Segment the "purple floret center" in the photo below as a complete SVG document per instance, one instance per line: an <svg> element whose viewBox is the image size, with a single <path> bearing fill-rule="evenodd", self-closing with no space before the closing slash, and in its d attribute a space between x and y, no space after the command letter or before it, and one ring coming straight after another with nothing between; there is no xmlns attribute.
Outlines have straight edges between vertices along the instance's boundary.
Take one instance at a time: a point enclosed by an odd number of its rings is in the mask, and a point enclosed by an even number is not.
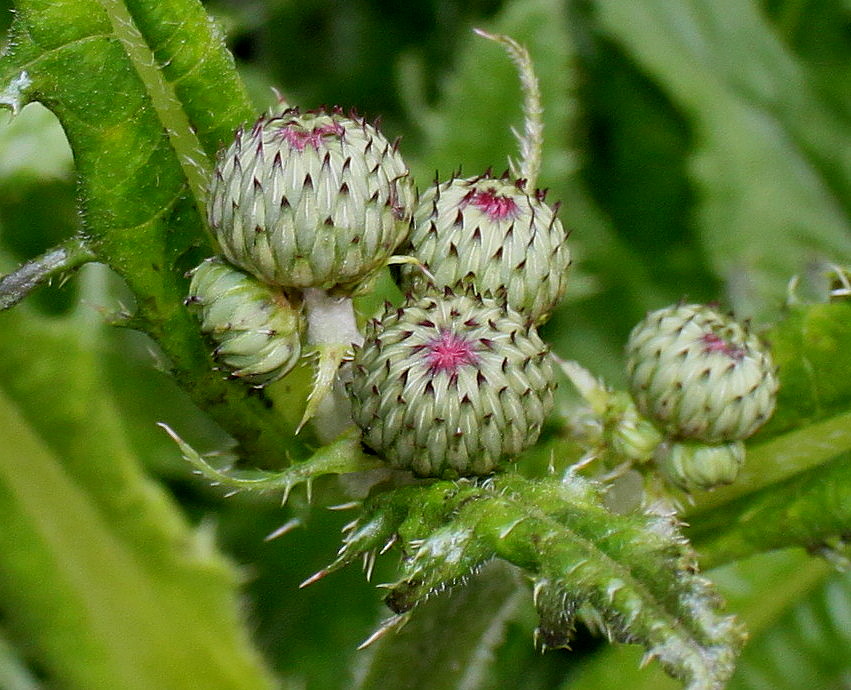
<svg viewBox="0 0 851 690"><path fill-rule="evenodd" d="M735 360L740 360L744 358L745 354L744 348L732 344L721 337L714 333L708 333L703 335L702 340L706 354L707 353L719 352Z"/></svg>
<svg viewBox="0 0 851 690"><path fill-rule="evenodd" d="M330 136L341 137L344 133L344 128L340 123L334 122L308 130L296 123L290 123L281 128L281 135L290 147L302 153L308 145L315 150L319 149L324 138Z"/></svg>
<svg viewBox="0 0 851 690"><path fill-rule="evenodd" d="M459 368L464 365L477 363L477 356L472 342L448 330L442 330L439 335L427 343L425 349L430 371L434 373L444 372L452 375L456 374Z"/></svg>
<svg viewBox="0 0 851 690"><path fill-rule="evenodd" d="M517 212L517 204L512 198L498 194L494 188L487 188L489 189L474 192L469 198L469 202L490 218L492 220L502 220L507 218L516 216Z"/></svg>

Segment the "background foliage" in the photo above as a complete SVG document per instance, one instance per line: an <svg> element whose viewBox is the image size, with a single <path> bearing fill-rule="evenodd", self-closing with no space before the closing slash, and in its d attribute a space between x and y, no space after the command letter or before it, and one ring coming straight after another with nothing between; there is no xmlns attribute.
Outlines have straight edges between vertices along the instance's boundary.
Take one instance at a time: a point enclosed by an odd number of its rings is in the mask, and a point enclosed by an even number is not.
<svg viewBox="0 0 851 690"><path fill-rule="evenodd" d="M199 8L187 2L17 2L22 22L0 72L5 86L26 67L73 139L86 142L73 158L55 116L34 104L0 128L0 273L86 231L114 261L115 272L94 264L40 289L0 319L0 687L173 688L304 687L550 688L657 687L669 682L654 668L639 672L640 649L609 646L582 629L571 652L536 653L530 642L535 617L524 581L508 568L487 569L472 587L429 601L399 636L362 653L355 649L385 615L375 591L353 567L299 592L297 584L329 562L348 514L324 510L359 488L336 480L317 483L312 507L298 490L283 510L276 499L230 498L192 479L172 442L154 424L165 420L202 451L229 445L225 429L236 424L205 389L176 386L158 346L137 331L111 327L142 293L158 304L135 304L149 328L176 335L184 313L161 306L185 289L180 273L160 279L156 261L189 267L209 250L197 232L196 200L204 165L237 124L274 103L270 85L303 108L335 103L381 118L388 135L403 135L402 149L421 187L459 167L471 174L502 166L515 147L509 127L519 121L520 97L514 69L497 47L472 35L473 25L510 34L530 48L542 84L547 142L540 183L561 206L577 259L569 297L543 333L560 356L576 359L614 385L622 383L622 347L629 329L648 310L680 299L721 301L766 329L778 355L784 384L778 416L755 441L742 483L700 499L688 518L714 578L753 634L732 687L851 687L847 653L851 639L851 580L796 548L754 556L757 552L851 534L848 417L851 401L851 319L844 303L786 309L788 279L801 276L797 294L804 301L825 297L824 261L849 264L851 193L851 8L841 0L637 0L628 4L588 0L434 0L418 3L263 0L206 4L222 29L248 90L221 77L227 57ZM188 112L151 108L120 81L109 82L98 56L132 54L134 44L149 59L148 94L162 77ZM237 439L267 463L282 453L304 457L310 442L264 426L260 402L249 400L260 421L256 436ZM199 339L164 343L181 358L184 385L210 365ZM190 181L182 194L160 199L149 183L153 173ZM291 401L304 385L304 371L271 391L277 401ZM748 531L747 514L758 509L780 534ZM163 120L173 131L165 150L150 154ZM377 564L376 582L391 580L394 562L389 556ZM274 542L263 538L294 518L300 526ZM45 30L51 12L61 13L64 35ZM145 252L150 237L166 248L162 258ZM131 14L144 43L123 29ZM193 40L171 43L178 24ZM85 104L66 99L68 79ZM134 152L125 162L108 158L117 150ZM0 21L12 24L7 2ZM104 104L91 120L91 103Z"/></svg>

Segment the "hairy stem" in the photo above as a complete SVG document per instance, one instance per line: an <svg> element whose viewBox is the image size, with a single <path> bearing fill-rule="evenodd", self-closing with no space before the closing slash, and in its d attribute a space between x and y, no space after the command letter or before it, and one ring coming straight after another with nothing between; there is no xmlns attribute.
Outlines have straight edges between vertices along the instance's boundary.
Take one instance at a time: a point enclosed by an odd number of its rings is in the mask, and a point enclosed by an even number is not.
<svg viewBox="0 0 851 690"><path fill-rule="evenodd" d="M512 174L519 179L525 180L524 187L527 192L534 192L541 166L543 142L543 110L538 80L534 72L532 61L527 49L509 36L498 34L491 34L480 29L473 29L478 35L501 44L517 67L520 78L523 97L524 130L522 134L513 130L520 146L520 154L519 165L510 159Z"/></svg>
<svg viewBox="0 0 851 690"><path fill-rule="evenodd" d="M76 237L23 264L15 271L0 278L0 311L10 308L19 302L38 286L53 278L74 270L86 263L96 260L96 256L83 238Z"/></svg>

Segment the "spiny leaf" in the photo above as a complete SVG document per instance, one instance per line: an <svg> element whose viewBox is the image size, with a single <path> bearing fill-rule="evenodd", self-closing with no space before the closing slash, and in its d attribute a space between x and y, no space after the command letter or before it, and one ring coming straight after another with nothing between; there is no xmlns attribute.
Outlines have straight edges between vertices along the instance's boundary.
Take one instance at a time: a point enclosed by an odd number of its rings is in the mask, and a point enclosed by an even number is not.
<svg viewBox="0 0 851 690"><path fill-rule="evenodd" d="M593 485L571 474L563 480L530 481L509 473L483 482L438 482L426 487L410 487L381 495L366 504L363 517L358 521L334 568L391 539L394 524L404 555L401 579L389 585L386 603L400 615L444 589L465 580L495 556L527 570L535 583L535 600L541 616L539 639L548 646L565 643L570 633L574 612L583 605L613 639L645 644L648 658L657 658L669 673L686 681L690 688L720 688L731 673L743 633L731 618L718 615L719 601L708 582L696 573L696 560L670 516L653 514L632 516L616 515L605 510Z"/></svg>
<svg viewBox="0 0 851 690"><path fill-rule="evenodd" d="M386 466L378 458L367 456L362 451L359 433L350 430L334 442L323 447L308 459L293 465L279 472L256 470L231 471L215 467L167 425L161 422L160 425L177 444L186 460L194 466L196 471L217 486L221 486L233 493L244 491L267 493L279 491L282 495L282 504L286 503L292 489L303 483L307 485L309 497L311 482L317 477L329 474L342 474L376 469Z"/></svg>

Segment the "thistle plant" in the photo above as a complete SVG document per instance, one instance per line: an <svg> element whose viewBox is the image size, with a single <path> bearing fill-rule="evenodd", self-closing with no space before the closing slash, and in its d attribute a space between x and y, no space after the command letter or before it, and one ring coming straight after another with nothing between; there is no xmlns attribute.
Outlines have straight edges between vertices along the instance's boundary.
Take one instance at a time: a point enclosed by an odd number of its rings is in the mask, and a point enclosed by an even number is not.
<svg viewBox="0 0 851 690"><path fill-rule="evenodd" d="M509 1L491 18L498 32L461 37L452 73L444 76L419 37L405 57L389 59L411 115L393 109L382 128L344 109L307 103L329 63L359 67L340 17L361 17L362 5L333 15L334 45L312 45L283 31L274 44L309 56L307 67L288 55L302 83L258 117L216 26L196 1L16 0L12 37L0 60L0 102L17 115L0 139L0 334L0 513L7 528L0 556L0 686L86 688L328 688L663 687L662 672L689 689L737 688L754 677L773 687L830 687L846 674L844 604L851 590L830 568L848 563L851 426L851 317L847 207L851 184L841 151L843 113L827 111L826 83L808 84L808 68L790 53L801 32L783 9L695 1L684 7L598 1L566 23L565 4ZM82 213L61 213L46 177L62 164L64 194ZM357 562L382 581L380 596L346 567ZM398 43L368 31L376 16L359 24L377 51ZM338 80L339 101L370 102ZM688 190L688 214L672 202L679 184ZM339 511L351 511L334 555ZM833 665L812 674L806 662L828 658ZM624 64L643 78L640 89L624 78ZM74 156L50 148L64 133ZM518 147L501 171L511 131ZM375 605L381 597L388 612L376 626ZM389 71L371 93L388 93ZM615 65L614 79L590 78ZM522 122L509 128L519 98ZM574 30L589 50L573 50ZM247 566L240 572L219 548Z"/></svg>

